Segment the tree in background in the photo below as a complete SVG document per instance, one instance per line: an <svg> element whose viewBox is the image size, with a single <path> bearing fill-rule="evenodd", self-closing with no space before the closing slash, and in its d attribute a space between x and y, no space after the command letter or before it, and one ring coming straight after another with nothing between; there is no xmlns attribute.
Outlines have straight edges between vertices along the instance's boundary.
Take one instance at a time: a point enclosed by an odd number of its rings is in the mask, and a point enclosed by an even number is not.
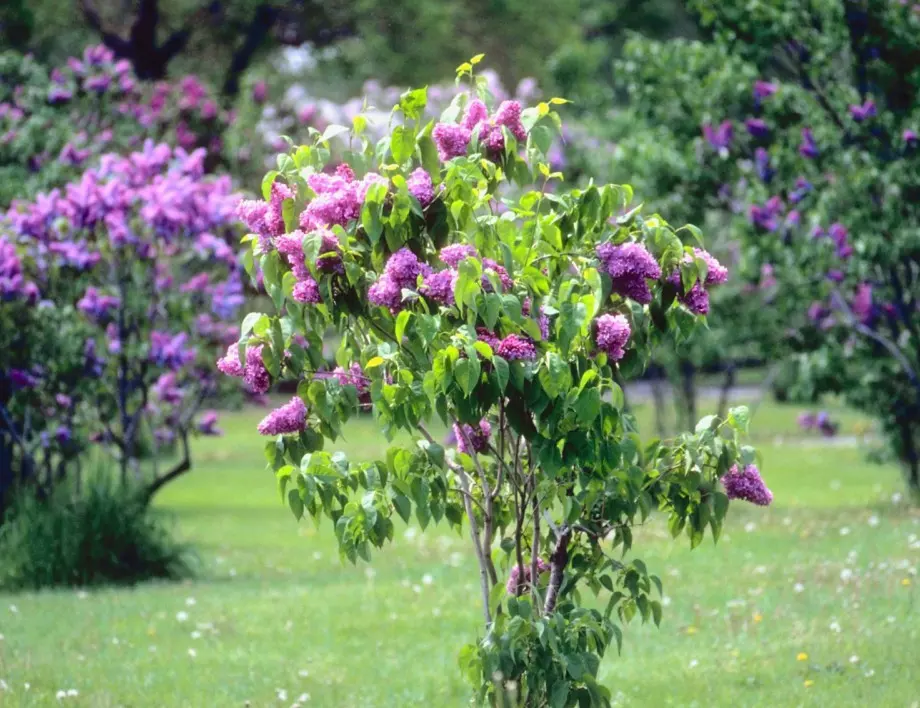
<svg viewBox="0 0 920 708"><path fill-rule="evenodd" d="M297 395L260 422L268 464L295 515L331 519L342 555L354 563L394 537L394 513L408 522L412 512L423 529L432 521L468 528L479 568L484 637L461 651L460 665L481 704L610 706L610 691L595 680L601 658L633 615L660 620L660 582L640 560L619 561L608 550L632 547L632 525L656 508L669 515L672 534L686 532L695 547L709 527L717 538L731 497L767 505L772 498L756 470L753 450L738 443L748 411L734 408L725 420L709 415L690 433L645 445L636 434L617 381L641 373L662 338L689 336L714 287L728 274L712 255L688 245L659 216L628 210L631 188L607 185L552 192L546 188L562 176L550 170L548 152L561 126L551 100L524 111L516 100L487 107L484 81L475 93L457 95L435 125L421 120L427 100L425 88L401 96L389 135L375 145L363 135L363 123L333 128L282 155L262 184L264 199L241 207L252 233L245 238L247 267L261 275L275 311L246 315L239 340L218 364L231 376L298 379ZM323 448L337 441L348 418L370 409L386 435L408 434L412 441L393 445L382 460L357 462ZM330 327L341 334L337 371L322 375L321 339ZM333 139L344 137L354 148L333 174L325 172ZM445 450L431 432L438 421L455 432L456 450ZM603 611L582 601L582 590L604 595ZM471 78L479 56L458 69L459 78Z"/></svg>
<svg viewBox="0 0 920 708"><path fill-rule="evenodd" d="M7 500L12 487L36 488L46 493L71 471L70 463L91 444L112 452L121 470L122 483L141 481L146 499L190 468L189 437L195 433L216 434L216 413L199 414L202 405L217 392L212 362L235 336L226 324L243 302L241 270L232 247L237 201L228 177L214 179L204 176L205 150L191 152L147 141L142 150L123 157L110 153L63 189L37 195L34 201L16 201L0 222L0 422L0 495ZM167 470L158 470L156 449L179 452L179 460ZM150 455L154 469L142 468L140 460ZM249 388L264 393L255 382Z"/></svg>
<svg viewBox="0 0 920 708"><path fill-rule="evenodd" d="M734 215L733 230L740 240L742 278L752 281L768 272L777 292L770 305L785 327L783 338L771 340L773 357L796 356L800 386L814 393L835 393L879 421L891 451L902 463L911 489L920 491L920 301L920 210L920 112L917 99L920 88L920 6L895 2L700 2L692 3L715 36L716 49L693 48L698 54L716 50L744 69L739 75L755 77L746 101L736 102L711 79L719 76L719 65L703 78L676 65L666 81L678 87L674 93L689 97L705 93L708 106L687 102L687 124L702 124L701 170L717 173L728 165L735 169L735 177L725 180L724 197Z"/></svg>

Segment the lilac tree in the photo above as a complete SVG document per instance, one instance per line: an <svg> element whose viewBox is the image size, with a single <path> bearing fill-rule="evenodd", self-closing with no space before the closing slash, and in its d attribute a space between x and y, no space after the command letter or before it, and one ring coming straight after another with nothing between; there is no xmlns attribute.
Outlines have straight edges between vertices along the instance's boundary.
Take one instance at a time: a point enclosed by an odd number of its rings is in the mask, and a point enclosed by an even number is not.
<svg viewBox="0 0 920 708"><path fill-rule="evenodd" d="M547 189L563 177L549 166L548 151L561 126L555 99L524 110L515 100L489 107L483 84L473 78L478 57L458 68L458 79L471 78L472 89L455 97L437 122L421 120L427 97L424 88L401 95L389 134L373 146L356 120L352 130L334 128L285 154L263 183L264 201L243 203L247 268L262 277L275 309L246 315L239 338L217 366L261 389L280 379L298 380L297 395L261 421L268 465L294 515L330 519L344 559L365 559L394 536L394 516L467 528L478 566L484 636L461 651L460 666L482 704L609 706L611 692L596 681L599 661L633 615L661 620L660 582L639 559L621 560L613 552L632 548L632 526L657 509L669 518L670 531L699 545L708 527L717 538L731 497L766 505L772 498L759 475L753 450L738 441L748 422L744 407L700 420L694 432L652 443L641 442L617 381L642 372L656 341L690 334L713 289L729 275L713 256L680 240L698 233L692 226L674 230L659 216L628 209L630 187L588 184L584 189ZM349 418L369 410L388 438L401 431L413 441L393 445L381 460L355 461L333 448ZM341 335L336 372L323 374L322 338L330 327ZM357 147L333 173L324 171L336 132ZM444 448L438 429L452 428L457 448ZM601 605L583 603L582 590L604 595Z"/></svg>
<svg viewBox="0 0 920 708"><path fill-rule="evenodd" d="M160 487L190 469L189 435L218 433L214 413L199 414L202 404L217 391L212 361L235 335L228 323L243 301L241 268L230 244L235 238L237 201L229 177L207 178L204 173L205 150L191 152L147 142L142 150L123 157L111 153L63 189L37 195L34 201L15 201L0 223L0 291L3 297L0 357L0 437L5 453L0 470L4 489L18 483L49 486L68 471L67 463L92 443L115 453L124 482L134 475L142 479L148 500ZM179 460L169 469L159 470L157 450L179 448ZM152 471L139 465L145 454L153 459Z"/></svg>

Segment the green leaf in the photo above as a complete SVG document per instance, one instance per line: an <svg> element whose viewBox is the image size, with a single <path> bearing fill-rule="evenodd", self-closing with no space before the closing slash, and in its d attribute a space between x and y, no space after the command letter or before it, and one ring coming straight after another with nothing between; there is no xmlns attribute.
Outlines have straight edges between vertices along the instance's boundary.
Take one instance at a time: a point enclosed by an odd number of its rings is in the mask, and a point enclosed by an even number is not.
<svg viewBox="0 0 920 708"><path fill-rule="evenodd" d="M473 387L470 376L472 367L469 359L458 360L454 366L454 377L466 397L468 397Z"/></svg>
<svg viewBox="0 0 920 708"><path fill-rule="evenodd" d="M601 406L601 399L599 391L596 387L582 391L577 400L575 407L578 422L583 425L591 424L600 412Z"/></svg>
<svg viewBox="0 0 920 708"><path fill-rule="evenodd" d="M498 607L506 594L506 588L504 584L500 582L493 586L489 594L489 607L491 616L495 616Z"/></svg>
<svg viewBox="0 0 920 708"><path fill-rule="evenodd" d="M570 692L570 683L567 681L557 681L553 687L550 697L550 708L565 708L567 704L567 700Z"/></svg>
<svg viewBox="0 0 920 708"><path fill-rule="evenodd" d="M241 327L241 338L246 337L252 330L256 322L265 315L259 312L254 312L246 315L246 316L243 320Z"/></svg>
<svg viewBox="0 0 920 708"><path fill-rule="evenodd" d="M492 363L500 390L503 394L506 389L509 379L510 374L508 362L502 357L495 355L492 359Z"/></svg>
<svg viewBox="0 0 920 708"><path fill-rule="evenodd" d="M264 199L268 200L271 196L271 192L275 179L281 174L276 169L268 172L262 180L261 189Z"/></svg>
<svg viewBox="0 0 920 708"><path fill-rule="evenodd" d="M414 132L408 126L399 125L394 128L391 139L391 151L395 162L401 164L410 159L414 153L416 142Z"/></svg>
<svg viewBox="0 0 920 708"><path fill-rule="evenodd" d="M748 433L750 418L750 413L747 406L740 406L729 409L728 421L729 425L744 434Z"/></svg>
<svg viewBox="0 0 920 708"><path fill-rule="evenodd" d="M551 398L556 398L565 393L570 389L572 385L571 372L568 363L558 353L551 352L547 355L546 366L540 368L539 381L547 395Z"/></svg>
<svg viewBox="0 0 920 708"><path fill-rule="evenodd" d="M401 343L403 338L404 333L409 321L413 314L410 310L403 310L398 315L395 326L395 336L397 343Z"/></svg>
<svg viewBox="0 0 920 708"><path fill-rule="evenodd" d="M712 429L714 423L717 419L717 415L709 415L702 418L697 424L695 428L695 433L699 434L707 430Z"/></svg>
<svg viewBox="0 0 920 708"><path fill-rule="evenodd" d="M422 165L432 178L436 178L440 171L440 162L436 145L429 136L426 135L418 139L418 145L421 152L421 159Z"/></svg>
<svg viewBox="0 0 920 708"><path fill-rule="evenodd" d="M303 516L304 506L298 489L292 489L288 491L288 502L291 509L297 519L300 520Z"/></svg>
<svg viewBox="0 0 920 708"><path fill-rule="evenodd" d="M399 103L399 109L408 119L415 120L420 118L427 104L427 87L422 87L402 94Z"/></svg>

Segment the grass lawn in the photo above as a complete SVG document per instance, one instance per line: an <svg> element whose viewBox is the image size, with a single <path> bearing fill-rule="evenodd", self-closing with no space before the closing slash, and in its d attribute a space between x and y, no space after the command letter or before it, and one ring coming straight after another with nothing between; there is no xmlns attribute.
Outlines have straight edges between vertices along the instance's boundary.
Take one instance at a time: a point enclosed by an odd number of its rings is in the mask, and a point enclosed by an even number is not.
<svg viewBox="0 0 920 708"><path fill-rule="evenodd" d="M0 706L57 706L57 691L76 690L61 706L270 706L295 704L342 707L462 706L468 696L454 662L458 647L476 636L480 614L474 561L464 538L443 530L423 535L400 524L395 545L358 568L340 563L331 530L296 522L277 497L272 476L264 470L255 423L264 412L251 410L225 416L225 437L196 444L197 469L163 493L158 504L175 518L178 532L197 546L203 565L199 581L178 585L150 585L127 590L0 595ZM753 422L765 459L764 474L777 499L768 511L735 503L718 547L708 542L691 553L685 540L671 541L660 519L637 530L635 549L665 582L665 614L661 629L635 624L627 628L623 656L609 655L602 665L602 677L622 706L911 706L920 700L920 615L917 570L920 563L920 513L898 497L901 484L896 468L868 465L857 447L798 444L794 417L804 408L764 405ZM354 458L376 454L385 444L369 420L352 426L346 448ZM841 414L844 431L861 423L855 416Z"/></svg>

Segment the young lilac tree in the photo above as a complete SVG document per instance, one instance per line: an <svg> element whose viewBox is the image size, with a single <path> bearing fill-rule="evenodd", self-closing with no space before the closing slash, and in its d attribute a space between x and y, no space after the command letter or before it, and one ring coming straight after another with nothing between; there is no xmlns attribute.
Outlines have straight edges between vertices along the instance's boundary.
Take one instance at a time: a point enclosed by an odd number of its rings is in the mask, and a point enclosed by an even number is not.
<svg viewBox="0 0 920 708"><path fill-rule="evenodd" d="M235 337L235 328L227 325L243 301L241 268L229 243L236 238L235 211L238 200L227 177L212 179L204 177L205 153L149 143L142 150L123 157L111 153L65 188L38 195L34 201L15 202L0 222L0 352L0 440L4 454L0 460L0 490L23 484L48 488L68 472L68 463L92 443L115 453L124 482L139 476L147 498L190 468L189 437L195 433L216 434L214 413L197 414L218 385L211 362ZM179 448L179 460L167 470L158 470L156 449ZM153 444L153 471L148 473L139 463Z"/></svg>
<svg viewBox="0 0 920 708"><path fill-rule="evenodd" d="M268 465L294 515L330 519L344 559L365 559L394 536L394 517L467 528L478 565L483 634L460 652L460 665L481 704L541 706L610 705L610 691L596 681L599 662L611 644L622 641L620 622L661 618L660 582L637 557L625 562L614 551L632 549L633 525L656 511L666 515L675 538L684 531L697 546L708 528L717 539L731 497L767 505L771 498L754 463L754 450L738 442L747 424L746 408L702 419L693 432L653 443L641 442L617 381L642 372L656 341L690 335L713 287L728 275L711 255L680 240L697 234L693 226L674 230L659 216L626 209L632 194L628 186L590 184L582 189L548 191L563 176L550 170L547 153L561 126L554 99L525 110L514 100L490 107L485 85L473 76L478 57L457 70L473 87L453 100L438 122L422 122L426 89L405 92L393 112L393 128L377 145L370 145L357 120L353 129L333 129L286 154L262 184L265 201L245 202L240 210L252 233L245 238L248 270L262 277L275 310L245 316L239 340L218 363L220 370L263 388L284 377L299 380L296 396L260 422ZM386 435L409 434L411 442L392 445L382 460L357 461L332 448L350 417L369 409ZM322 374L322 337L331 327L341 335L335 374ZM348 164L324 173L334 133L349 134ZM439 441L443 429L453 429L457 447L447 450ZM604 596L601 605L583 602L585 590Z"/></svg>

